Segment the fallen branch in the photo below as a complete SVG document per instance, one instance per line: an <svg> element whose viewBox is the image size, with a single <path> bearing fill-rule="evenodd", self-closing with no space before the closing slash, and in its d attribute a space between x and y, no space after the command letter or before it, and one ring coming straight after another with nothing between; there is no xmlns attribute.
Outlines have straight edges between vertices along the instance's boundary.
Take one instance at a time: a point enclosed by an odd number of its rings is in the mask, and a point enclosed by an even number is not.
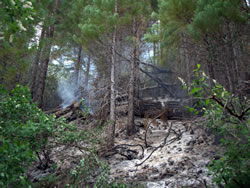
<svg viewBox="0 0 250 188"><path fill-rule="evenodd" d="M158 118L168 111L168 109L166 109L164 110L150 121L150 123L148 123L145 127L145 134L144 139L145 147L147 148L148 147L147 140L147 133L150 126L152 122L153 122Z"/></svg>
<svg viewBox="0 0 250 188"><path fill-rule="evenodd" d="M160 145L153 149L153 151L149 154L147 158L142 161L141 163L137 164L136 165L136 166L140 166L141 165L145 162L151 157L154 152L160 148L163 148L167 143L167 140L171 132L172 128L172 124L173 126L172 122L169 128L168 132L163 142L163 143L160 144ZM177 140L179 138L177 137L174 138L168 141L169 142L168 144L170 144Z"/></svg>
<svg viewBox="0 0 250 188"><path fill-rule="evenodd" d="M131 144L119 144L121 145L117 145L112 148L105 153L110 152L112 152L113 150L114 153L107 155L104 157L109 157L116 154L120 154L120 155L125 157L129 160L130 160L132 159L128 156L124 154L119 152L118 149L128 149L124 147L140 147L142 150L142 154L141 158L144 158L144 147L140 144L133 145ZM129 149L127 150L132 151L134 150L130 150Z"/></svg>

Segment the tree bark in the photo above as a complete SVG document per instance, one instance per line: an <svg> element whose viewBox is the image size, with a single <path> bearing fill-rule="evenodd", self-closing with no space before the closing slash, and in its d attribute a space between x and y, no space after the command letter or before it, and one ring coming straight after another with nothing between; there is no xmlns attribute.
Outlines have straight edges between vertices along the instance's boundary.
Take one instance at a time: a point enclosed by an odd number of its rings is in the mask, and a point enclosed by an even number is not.
<svg viewBox="0 0 250 188"><path fill-rule="evenodd" d="M88 102L89 100L89 88L88 90L89 86L89 80L90 70L90 66L91 60L90 55L88 55L88 59L86 67L86 71L85 76L84 84L85 98Z"/></svg>
<svg viewBox="0 0 250 188"><path fill-rule="evenodd" d="M228 39L227 45L229 48L229 54L228 59L229 57L229 63L231 64L233 76L232 84L233 86L233 90L232 92L236 94L237 92L237 87L239 83L239 73L237 60L234 45L234 31L232 27L233 26L229 24L231 23L227 23Z"/></svg>
<svg viewBox="0 0 250 188"><path fill-rule="evenodd" d="M38 74L40 63L40 59L42 51L42 46L43 48L42 44L45 36L45 28L42 28L41 36L40 36L38 49L36 54L35 59L32 66L32 75L30 87L31 87L31 94L33 99L35 94L37 88L38 82L37 84L38 80Z"/></svg>
<svg viewBox="0 0 250 188"><path fill-rule="evenodd" d="M205 44L207 52L206 64L208 72L210 84L210 87L212 87L213 83L213 79L215 79L215 69L214 71L215 62L214 64L215 58L215 54L213 53L215 53L212 46L211 41L209 41L209 37L204 37L203 40Z"/></svg>
<svg viewBox="0 0 250 188"><path fill-rule="evenodd" d="M41 68L38 78L37 89L36 93L34 97L34 101L36 101L39 108L42 108L43 104L43 96L45 88L46 81L47 75L48 66L50 59L51 50L52 46L52 40L54 35L54 31L55 23L51 24L46 31L45 35L46 39L46 44L43 51L43 57L41 63L40 70ZM55 0L55 3L52 12L51 16L55 16L58 8L59 2L61 0Z"/></svg>
<svg viewBox="0 0 250 188"><path fill-rule="evenodd" d="M225 64L226 71L227 75L228 84L228 88L231 93L234 93L235 89L234 81L235 79L233 69L233 61L235 61L231 58L232 56L230 48L230 38L229 36L230 34L227 27L227 23L226 22L222 29L222 32L224 36L221 40L222 48L223 59L222 63L223 61Z"/></svg>
<svg viewBox="0 0 250 188"><path fill-rule="evenodd" d="M157 64L156 55L156 42L153 42L153 63L156 64Z"/></svg>
<svg viewBox="0 0 250 188"><path fill-rule="evenodd" d="M111 83L110 108L110 123L109 134L109 138L108 143L110 147L114 146L115 128L116 119L115 114L115 107L116 109L115 102L115 97L116 99L115 92L115 65L116 61L115 58L116 36L116 26L115 29L113 33L112 40L112 48L111 65L111 74L110 79ZM115 13L117 13L117 2L115 2Z"/></svg>
<svg viewBox="0 0 250 188"><path fill-rule="evenodd" d="M78 55L77 60L74 67L74 84L76 87L77 89L79 86L79 74L81 63L82 56L81 55L82 51L82 47L79 47Z"/></svg>
<svg viewBox="0 0 250 188"><path fill-rule="evenodd" d="M91 60L90 56L88 56L88 59L86 67L86 72L84 84L85 86L85 91L86 89L88 93L89 80L89 78L90 72L89 74L90 70L90 66Z"/></svg>
<svg viewBox="0 0 250 188"><path fill-rule="evenodd" d="M135 96L136 90L135 92L136 77L135 72L136 74L136 65L138 61L138 49L137 37L136 26L136 22L134 19L133 24L133 31L134 35L136 38L136 43L134 49L133 56L133 61L130 62L130 79L129 84L128 101L128 111L127 128L127 135L130 135L128 136L135 134L136 130L135 131L134 118L135 100Z"/></svg>
<svg viewBox="0 0 250 188"><path fill-rule="evenodd" d="M184 62L186 70L187 80L187 85L190 86L191 80L190 71L191 65L189 56L187 48L187 42L186 37L183 33L181 36L182 36L183 49L184 55Z"/></svg>

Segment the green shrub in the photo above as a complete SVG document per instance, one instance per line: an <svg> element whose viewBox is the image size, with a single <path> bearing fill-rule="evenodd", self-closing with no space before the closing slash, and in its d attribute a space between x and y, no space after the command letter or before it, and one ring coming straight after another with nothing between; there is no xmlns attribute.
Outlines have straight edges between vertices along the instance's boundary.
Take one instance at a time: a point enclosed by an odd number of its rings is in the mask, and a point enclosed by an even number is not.
<svg viewBox="0 0 250 188"><path fill-rule="evenodd" d="M122 183L110 182L109 175L109 166L98 158L96 148L102 144L101 136L103 129L102 127L90 128L82 128L75 125L67 123L64 119L56 119L53 115L49 116L42 112L36 105L31 103L31 96L29 90L22 86L17 85L11 92L7 92L3 87L0 87L0 187L6 188L11 187L54 187L58 185L65 185L72 188L83 187L88 187L90 178L96 182L90 186L99 187L127 187L127 185ZM61 163L70 159L73 162L69 169L65 169L62 171L56 167L56 162L52 165L54 170L51 174L41 179L37 182L32 184L28 180L25 174L28 168L38 162L42 162L46 157L50 158L50 153L53 148L62 148L62 145L64 149L56 152L62 152L62 158L58 159ZM82 152L81 158L69 155L65 155L68 149L76 149ZM87 117L88 111L82 113Z"/></svg>
<svg viewBox="0 0 250 188"><path fill-rule="evenodd" d="M224 185L231 188L238 187L249 187L250 185L250 133L249 129L250 121L250 115L249 100L245 97L238 97L230 93L222 86L213 79L212 87L209 83L209 78L200 69L200 65L198 65L194 72L195 79L189 87L185 85L184 81L180 79L183 83L185 89L188 89L189 94L193 96L195 102L194 107L189 107L190 111L196 114L203 114L205 121L201 122L206 126L213 130L215 134L219 134L222 138L220 141L222 148L223 148L219 160L215 160L211 162L210 169L214 177L214 181L218 184Z"/></svg>
<svg viewBox="0 0 250 188"><path fill-rule="evenodd" d="M14 187L18 185L18 187L27 186L28 182L24 174L32 161L37 159L36 152L39 152L41 148L45 146L48 140L48 137L52 134L54 120L52 116L48 116L38 109L35 104L31 104L31 96L28 89L19 85L9 93L2 87L0 87L0 160L0 187L7 187L11 186Z"/></svg>

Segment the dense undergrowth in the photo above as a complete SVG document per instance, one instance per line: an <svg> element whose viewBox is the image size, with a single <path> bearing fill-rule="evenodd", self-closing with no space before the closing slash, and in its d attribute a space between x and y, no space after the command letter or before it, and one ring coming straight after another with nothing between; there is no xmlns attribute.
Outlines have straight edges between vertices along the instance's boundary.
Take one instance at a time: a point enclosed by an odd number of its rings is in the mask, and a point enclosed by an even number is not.
<svg viewBox="0 0 250 188"><path fill-rule="evenodd" d="M107 164L101 161L98 157L96 149L97 145L101 143L101 139L96 135L101 135L101 129L96 129L91 131L87 129L83 130L73 124L68 124L62 119L57 119L52 115L48 115L41 111L36 105L31 103L31 96L29 90L25 87L19 85L10 92L7 92L2 86L0 89L0 174L0 187L72 187L85 187L90 185L89 180L94 178L94 183L92 182L91 187L127 187L122 183L117 183L109 181L109 168ZM50 174L42 178L37 183L30 182L27 173L31 167L42 169L50 168ZM57 166L58 162L62 163L72 157L69 167L63 169ZM76 156L64 155L68 149L80 151L81 155ZM56 161L52 156L53 150L59 148L64 148L55 152L61 157Z"/></svg>
<svg viewBox="0 0 250 188"><path fill-rule="evenodd" d="M237 187L241 188L250 186L250 143L250 114L249 99L241 94L237 96L228 92L228 91L215 80L211 83L203 71L200 70L200 64L194 71L195 78L190 87L186 86L185 82L181 79L185 89L187 89L194 100L194 107L188 107L190 111L197 115L198 114L202 114L205 120L199 123L213 131L216 136L220 138L220 143L222 150L218 152L218 156L215 160L211 161L209 168L214 177L214 181L221 187L226 187L233 188Z"/></svg>

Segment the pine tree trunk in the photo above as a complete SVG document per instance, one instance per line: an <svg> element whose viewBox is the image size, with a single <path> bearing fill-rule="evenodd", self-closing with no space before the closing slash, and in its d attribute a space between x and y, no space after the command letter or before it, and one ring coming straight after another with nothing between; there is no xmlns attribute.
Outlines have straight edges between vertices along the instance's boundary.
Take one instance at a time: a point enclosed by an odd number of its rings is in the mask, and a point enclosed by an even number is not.
<svg viewBox="0 0 250 188"><path fill-rule="evenodd" d="M214 60L215 62L215 56L214 58L215 54L213 53L215 53L213 49L211 48L213 48L211 42L212 44L212 42L208 40L210 39L208 37L204 38L203 39L204 43L205 41L207 53L208 55L206 56L208 56L206 60L206 64L210 80L209 79L210 83L210 87L211 87L213 83L212 80L215 79L215 71L214 69L215 65Z"/></svg>
<svg viewBox="0 0 250 188"><path fill-rule="evenodd" d="M89 84L89 78L90 72L89 74L90 70L90 66L91 60L90 56L88 56L88 59L86 67L86 71L84 83L84 89L86 93L86 99L89 100L89 90L88 92Z"/></svg>
<svg viewBox="0 0 250 188"><path fill-rule="evenodd" d="M157 64L156 55L156 42L153 42L153 63L156 64Z"/></svg>
<svg viewBox="0 0 250 188"><path fill-rule="evenodd" d="M44 39L45 34L45 30L43 27L39 41L39 44L38 49L36 54L35 59L32 66L32 75L30 87L31 87L31 94L33 99L35 94L37 88L38 82L37 84L38 80L38 73L40 66L39 68L40 64L40 59L42 51L42 43Z"/></svg>
<svg viewBox="0 0 250 188"><path fill-rule="evenodd" d="M133 135L135 133L134 120L134 101L135 87L134 89L135 81L135 62L133 61L131 61L130 66L130 78L129 85L128 102L128 112L127 129L127 135Z"/></svg>
<svg viewBox="0 0 250 188"><path fill-rule="evenodd" d="M135 99L133 100L137 100L135 102L135 104L137 104L140 94L140 88L139 90L140 84L140 59L139 61L140 55L140 41L141 31L142 33L141 29L142 29L140 25L135 22L135 37L136 41L134 42L136 42L134 52L135 71Z"/></svg>
<svg viewBox="0 0 250 188"><path fill-rule="evenodd" d="M136 130L135 131L134 119L135 101L135 96L136 90L135 92L136 77L135 72L136 74L136 66L139 57L137 57L138 53L138 45L136 40L136 44L134 48L133 56L133 61L130 62L130 79L129 84L128 101L128 111L127 128L127 135L130 135L128 136L135 134ZM136 22L134 19L133 26L133 32L136 38L137 38L136 29Z"/></svg>
<svg viewBox="0 0 250 188"><path fill-rule="evenodd" d="M233 91L236 95L237 92L237 89L236 89L239 83L239 75L238 64L235 51L234 44L234 38L233 29L229 22L227 25L228 31L228 39L229 55L229 60L231 64L232 68L233 78Z"/></svg>
<svg viewBox="0 0 250 188"><path fill-rule="evenodd" d="M44 49L43 50L43 58L41 58L41 61L40 72L38 75L38 83L36 93L34 97L34 101L36 101L39 108L42 108L43 104L43 96L45 88L46 81L47 75L48 66L50 59L51 50L52 46L52 41L54 34L54 23L51 25L50 25L46 31L45 35L46 39L45 38L46 42ZM59 0L56 0L52 12L51 16L55 16L59 4Z"/></svg>
<svg viewBox="0 0 250 188"><path fill-rule="evenodd" d="M186 70L187 78L187 84L189 87L191 82L190 69L191 65L189 56L187 48L187 44L186 35L185 37L182 33L183 43L184 59L185 66Z"/></svg>
<svg viewBox="0 0 250 188"><path fill-rule="evenodd" d="M88 60L86 68L85 84L86 91L87 90L88 90L89 76L90 66L91 60L90 56L88 56Z"/></svg>
<svg viewBox="0 0 250 188"><path fill-rule="evenodd" d="M52 48L51 40L47 45L44 50L44 57L41 61L40 69L40 73L38 79L36 94L34 97L34 101L36 101L38 105L39 108L42 108L43 104L43 96L45 88L46 81L47 75L48 66L50 58L51 46ZM46 40L52 39L54 31L54 29L52 25L48 30L48 35Z"/></svg>
<svg viewBox="0 0 250 188"><path fill-rule="evenodd" d="M74 84L77 89L79 86L79 74L81 63L81 59L82 47L79 47L77 62L75 63L74 70Z"/></svg>
<svg viewBox="0 0 250 188"><path fill-rule="evenodd" d="M230 49L230 34L228 30L227 23L223 26L223 27L222 31L225 36L224 39L222 38L223 53L224 53L223 59L225 64L227 76L228 82L228 88L231 93L234 93L235 91L235 84L234 86L235 75L233 70L233 66L234 60L233 61L231 52L232 53Z"/></svg>
<svg viewBox="0 0 250 188"><path fill-rule="evenodd" d="M116 121L115 112L116 107L115 104L115 60L116 62L115 57L116 37L116 27L113 33L112 40L112 48L111 65L111 75L110 79L111 83L111 88L110 111L110 121L109 134L109 138L108 142L110 148L111 147L114 145L115 129L115 125ZM115 2L115 14L117 11L117 2Z"/></svg>

